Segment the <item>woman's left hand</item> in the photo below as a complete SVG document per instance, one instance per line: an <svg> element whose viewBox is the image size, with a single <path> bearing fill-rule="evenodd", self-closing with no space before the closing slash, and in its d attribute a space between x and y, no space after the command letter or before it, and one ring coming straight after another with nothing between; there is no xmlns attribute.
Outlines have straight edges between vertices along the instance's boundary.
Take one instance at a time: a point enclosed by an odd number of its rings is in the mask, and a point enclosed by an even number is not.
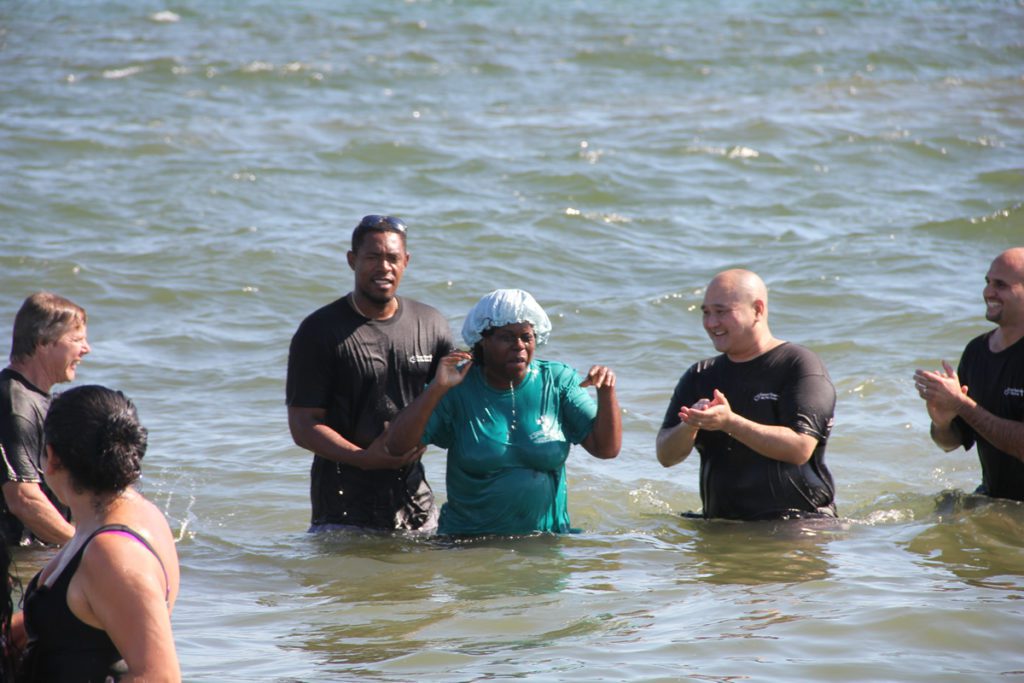
<svg viewBox="0 0 1024 683"><path fill-rule="evenodd" d="M621 415L615 390L616 377L614 372L606 366L595 365L591 367L587 375L580 384L581 388L591 386L597 388L597 412L591 431L581 443L586 451L598 458L607 459L616 457L620 451L622 438Z"/></svg>
<svg viewBox="0 0 1024 683"><path fill-rule="evenodd" d="M585 379L581 382L580 386L585 387L592 386L599 390L604 389L609 389L615 387L616 377L614 372L606 366L596 365L591 367Z"/></svg>

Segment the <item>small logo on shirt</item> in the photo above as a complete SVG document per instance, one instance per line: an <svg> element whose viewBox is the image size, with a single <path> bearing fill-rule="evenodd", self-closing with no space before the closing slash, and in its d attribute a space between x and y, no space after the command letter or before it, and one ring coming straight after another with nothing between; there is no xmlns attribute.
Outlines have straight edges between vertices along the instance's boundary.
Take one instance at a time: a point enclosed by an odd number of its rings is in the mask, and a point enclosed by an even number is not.
<svg viewBox="0 0 1024 683"><path fill-rule="evenodd" d="M1008 387L1004 389L1004 396L1020 397L1024 397L1024 388L1018 388Z"/></svg>
<svg viewBox="0 0 1024 683"><path fill-rule="evenodd" d="M775 393L769 392L763 392L756 394L753 398L754 402L765 400L777 401L779 399L779 395Z"/></svg>
<svg viewBox="0 0 1024 683"><path fill-rule="evenodd" d="M409 363L426 363L428 364L432 362L433 358L433 354L428 354L424 355L413 355L409 357Z"/></svg>
<svg viewBox="0 0 1024 683"><path fill-rule="evenodd" d="M554 419L548 416L544 416L538 420L539 430L530 434L529 437L532 442L537 444L544 443L563 441L564 437L563 433L559 426Z"/></svg>

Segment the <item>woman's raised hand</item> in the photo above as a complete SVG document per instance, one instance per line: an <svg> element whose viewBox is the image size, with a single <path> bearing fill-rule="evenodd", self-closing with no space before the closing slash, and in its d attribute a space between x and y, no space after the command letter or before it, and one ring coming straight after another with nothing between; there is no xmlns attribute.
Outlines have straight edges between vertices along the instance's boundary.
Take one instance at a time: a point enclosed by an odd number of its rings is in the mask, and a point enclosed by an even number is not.
<svg viewBox="0 0 1024 683"><path fill-rule="evenodd" d="M472 364L472 356L468 352L456 350L441 358L435 377L435 381L446 388L450 388L460 384L468 372Z"/></svg>

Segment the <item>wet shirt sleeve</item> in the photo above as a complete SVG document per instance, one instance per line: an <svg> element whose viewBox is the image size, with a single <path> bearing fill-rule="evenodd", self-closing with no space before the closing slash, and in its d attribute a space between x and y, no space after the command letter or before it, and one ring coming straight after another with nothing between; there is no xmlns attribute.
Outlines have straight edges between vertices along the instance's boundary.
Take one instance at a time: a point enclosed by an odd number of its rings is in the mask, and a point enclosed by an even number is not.
<svg viewBox="0 0 1024 683"><path fill-rule="evenodd" d="M836 396L834 387L820 359L810 351L802 350L795 367L792 371L796 376L790 389L784 393L785 398L781 407L782 424L786 424L799 433L807 434L822 442L828 439L833 425Z"/></svg>
<svg viewBox="0 0 1024 683"><path fill-rule="evenodd" d="M292 339L289 350L286 384L286 402L287 406L318 408L326 408L330 402L333 382L331 372L333 365L330 350L316 330L311 329L307 320L298 329Z"/></svg>
<svg viewBox="0 0 1024 683"><path fill-rule="evenodd" d="M435 408L430 417L421 439L423 446L432 444L445 449L451 448L454 440L454 432L453 428L454 418L454 412L457 408L454 391L449 391L441 400Z"/></svg>
<svg viewBox="0 0 1024 683"><path fill-rule="evenodd" d="M42 448L38 426L20 415L10 413L0 417L0 478L0 482L41 482L41 477L34 460Z"/></svg>
<svg viewBox="0 0 1024 683"><path fill-rule="evenodd" d="M581 443L591 432L597 413L597 404L585 389L580 386L579 376L573 368L566 366L559 375L557 381L558 392L561 398L562 430L567 440L575 444Z"/></svg>
<svg viewBox="0 0 1024 683"><path fill-rule="evenodd" d="M698 400L695 394L695 383L694 378L696 366L691 366L678 381L665 413L662 424L662 429L670 429L680 424L679 411L682 406L691 406Z"/></svg>

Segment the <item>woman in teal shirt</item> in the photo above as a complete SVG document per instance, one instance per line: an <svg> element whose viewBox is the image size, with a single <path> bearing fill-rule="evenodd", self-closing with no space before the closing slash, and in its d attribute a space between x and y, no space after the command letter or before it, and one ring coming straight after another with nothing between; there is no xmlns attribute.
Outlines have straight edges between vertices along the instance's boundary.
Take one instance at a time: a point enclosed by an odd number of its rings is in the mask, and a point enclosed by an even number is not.
<svg viewBox="0 0 1024 683"><path fill-rule="evenodd" d="M551 329L550 320L530 294L520 289L497 290L483 297L468 314L461 333L474 353L455 351L442 359L432 384L391 424L387 445L390 453L405 453L419 443L431 443L449 450L446 476L448 500L442 508L438 532L445 535L516 534L571 531L566 499L565 464L571 444L578 443L598 459L615 458L621 447L621 419L615 391L615 374L605 366L593 366L581 383L573 368L558 362L534 359L535 346L546 342ZM597 404L584 389L588 385L597 388Z"/></svg>

